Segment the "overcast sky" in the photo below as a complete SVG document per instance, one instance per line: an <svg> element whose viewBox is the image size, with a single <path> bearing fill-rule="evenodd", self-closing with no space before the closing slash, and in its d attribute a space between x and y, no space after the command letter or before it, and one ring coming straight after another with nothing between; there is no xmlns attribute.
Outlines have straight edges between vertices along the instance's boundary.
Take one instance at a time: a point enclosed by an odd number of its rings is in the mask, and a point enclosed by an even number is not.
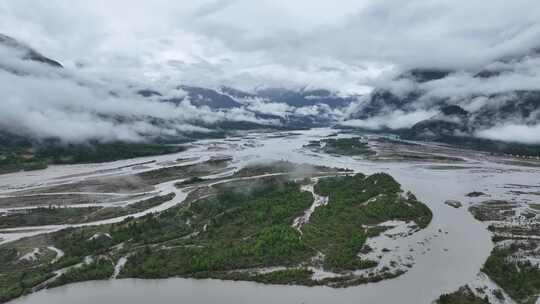
<svg viewBox="0 0 540 304"><path fill-rule="evenodd" d="M483 103L467 104L470 96L485 96L517 90L540 90L540 58L527 58L519 61L495 63L507 72L488 80L472 77L476 71L506 56L524 54L540 46L540 2L536 0L369 0L199 0L195 1L143 0L1 0L0 5L0 32L24 42L65 66L62 72L53 72L42 67L31 67L25 62L11 62L10 50L0 50L0 64L28 70L28 75L0 74L0 88L4 93L4 100L0 105L0 127L7 126L40 137L57 136L70 140L97 138L138 140L139 134L174 134L198 129L189 123L199 118L211 122L222 119L255 120L250 112L217 113L184 105L176 107L153 100L134 101L133 88L152 88L169 95L182 95L176 89L179 84L213 87L227 85L246 90L264 87L327 88L346 94L366 94L374 87L386 87L399 95L419 89L426 93L417 103L417 112L407 113L400 110L369 121L353 122L362 126L402 128L432 116L437 110L429 107L430 98L448 99L469 108ZM523 137L520 141L540 143L540 125L524 126L519 122L503 123L478 135L495 139ZM445 68L457 71L450 78L418 85L392 77L407 68ZM247 108L281 116L287 113L320 113L340 115L327 109L293 109L285 105L256 102ZM156 129L144 120L147 114L160 119L176 119L169 129ZM103 118L124 115L134 118L133 122L119 126ZM360 100L350 111L362 105ZM111 91L119 96L109 96Z"/></svg>
<svg viewBox="0 0 540 304"><path fill-rule="evenodd" d="M464 68L477 67L503 55L518 53L540 44L540 2L533 0L423 0L393 1L341 0L325 1L303 0L219 0L173 1L102 0L82 1L50 0L1 0L0 5L0 31L25 41L50 56L69 66L84 66L88 71L113 76L150 80L163 83L180 81L196 84L230 84L245 88L261 86L325 86L349 92L365 92L365 83L388 67L441 67Z"/></svg>

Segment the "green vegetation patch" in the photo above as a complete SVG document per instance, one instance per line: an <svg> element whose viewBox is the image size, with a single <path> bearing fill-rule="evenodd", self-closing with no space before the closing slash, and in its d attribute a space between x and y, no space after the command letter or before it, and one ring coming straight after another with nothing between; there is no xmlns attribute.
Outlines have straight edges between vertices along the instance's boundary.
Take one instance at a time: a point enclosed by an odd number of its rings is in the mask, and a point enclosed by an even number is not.
<svg viewBox="0 0 540 304"><path fill-rule="evenodd" d="M10 248L0 247L0 302L6 302L12 299L20 296L29 293L33 287L41 283L54 276L50 267L47 263L51 260L52 256L45 253L41 255L36 256L36 260L30 260L20 259L23 252L28 252L33 250L33 248Z"/></svg>
<svg viewBox="0 0 540 304"><path fill-rule="evenodd" d="M148 242L158 235L163 236L160 241L178 240L184 236L191 236L180 241L181 246L165 250L155 250L148 247L130 258L122 275L136 277L167 277L175 275L194 275L201 273L247 268L297 264L309 258L315 253L305 245L298 232L290 226L293 220L312 204L313 198L310 193L300 191L300 186L295 183L272 179L260 184L253 183L251 191L241 192L225 188L216 196L195 202L188 207L164 213L156 218L151 218L130 224L113 232L114 239L119 234L126 238ZM184 223L183 227L176 227L176 223ZM165 230L158 233L153 230Z"/></svg>
<svg viewBox="0 0 540 304"><path fill-rule="evenodd" d="M329 139L326 139L321 142L325 143L322 149L324 153L332 154L336 154L348 156L369 156L377 154L371 149L370 149L367 141L360 137L355 137L353 138L341 138L337 139L333 138Z"/></svg>
<svg viewBox="0 0 540 304"><path fill-rule="evenodd" d="M104 258L100 258L95 261L85 264L79 267L74 267L66 272L62 274L57 278L51 282L52 283L46 287L50 288L76 282L96 280L101 280L110 278L114 272L114 267L111 260Z"/></svg>
<svg viewBox="0 0 540 304"><path fill-rule="evenodd" d="M529 204L529 207L535 210L540 211L540 204Z"/></svg>
<svg viewBox="0 0 540 304"><path fill-rule="evenodd" d="M175 194L171 193L163 196L157 196L144 200L139 201L124 207L56 207L54 206L26 209L10 213L2 217L0 224L0 229L20 227L62 224L68 223L73 224L90 222L102 220L136 213L159 205L174 198Z"/></svg>
<svg viewBox="0 0 540 304"><path fill-rule="evenodd" d="M34 147L29 143L25 143L20 145L0 147L0 174L24 170L24 171L44 169L50 164L98 163L141 157L177 153L185 150L185 147L175 145L132 143L115 142L111 143L67 144L53 143L44 144Z"/></svg>
<svg viewBox="0 0 540 304"><path fill-rule="evenodd" d="M51 287L74 282L109 278L113 273L115 263L122 257L129 257L119 277L152 278L183 277L246 280L276 284L326 285L340 287L362 284L395 277L404 272L387 270L368 276L352 275L351 270L373 267L378 264L358 257L367 239L385 230L374 225L390 220L414 221L420 227L428 226L432 213L411 194L403 194L400 186L390 175L380 174L369 176L359 175L322 178L315 187L316 193L329 197L328 205L318 207L300 231L291 225L315 202L311 192L302 191L300 182L294 182L283 176L258 178L219 184L212 187L200 186L190 193L184 203L160 213L147 215L139 219L129 218L120 223L98 226L71 228L41 236L43 246L54 245L66 254L52 264L53 257L42 258L27 267L17 261L17 245L37 241L32 238L1 247L0 258L6 260L10 268L0 279L0 296L5 300L23 294L61 270L63 274L45 284ZM336 277L317 281L312 278L311 266L321 266L321 261L324 268L344 273ZM32 276L19 277L25 270ZM277 270L268 272L274 266Z"/></svg>
<svg viewBox="0 0 540 304"><path fill-rule="evenodd" d="M160 205L166 202L171 200L175 197L175 193L170 193L166 195L152 197L147 199L136 202L123 207L108 207L102 208L90 214L84 218L79 220L82 222L90 222L113 218L137 213Z"/></svg>
<svg viewBox="0 0 540 304"><path fill-rule="evenodd" d="M100 207L86 207L80 208L58 207L51 206L49 207L42 207L23 210L9 213L2 217L2 221L0 223L0 229L28 226L36 226L58 224L65 223L78 220L82 217L90 214L100 209Z"/></svg>
<svg viewBox="0 0 540 304"><path fill-rule="evenodd" d="M266 284L293 285L306 285L308 286L321 285L321 283L312 279L313 271L306 268L291 268L287 269L277 270L261 273L246 271L217 273L212 275L213 278L226 280L245 281L253 281Z"/></svg>
<svg viewBox="0 0 540 304"><path fill-rule="evenodd" d="M36 157L40 159L45 159L51 163L60 164L89 163L93 163L106 162L118 160L157 155L177 153L185 150L185 147L175 145L132 143L115 142L113 143L91 143L87 145L53 145L37 149Z"/></svg>
<svg viewBox="0 0 540 304"><path fill-rule="evenodd" d="M438 304L491 304L487 298L487 297L483 299L476 296L472 292L469 287L465 286L466 287L462 287L457 291L452 293L446 294L441 295L436 302Z"/></svg>
<svg viewBox="0 0 540 304"><path fill-rule="evenodd" d="M244 177L257 176L267 174L282 173L286 173L296 178L312 176L314 172L326 173L348 172L351 170L340 168L332 168L324 166L318 166L307 164L297 164L287 161L276 161L276 162L256 164L249 165L241 169L235 173L234 177Z"/></svg>
<svg viewBox="0 0 540 304"><path fill-rule="evenodd" d="M27 171L38 170L47 168L47 161L40 159L35 159L33 155L28 153L23 152L19 153L14 152L4 153L0 152L0 174L13 172L20 171Z"/></svg>
<svg viewBox="0 0 540 304"><path fill-rule="evenodd" d="M518 303L530 304L534 304L540 294L540 269L537 265L533 265L530 261L524 261L514 260L510 257L519 250L521 245L515 243L506 248L495 248L487 260L482 270L486 274L502 288Z"/></svg>
<svg viewBox="0 0 540 304"><path fill-rule="evenodd" d="M142 172L135 175L147 184L154 185L165 182L179 179L183 179L188 177L195 178L215 173L226 168L230 161L230 159L220 159L218 160L209 160L204 162L188 165L177 165L179 166L166 167L154 170Z"/></svg>
<svg viewBox="0 0 540 304"><path fill-rule="evenodd" d="M431 222L432 214L428 207L419 202L411 193L403 194L399 184L388 174L379 173L367 177L361 174L349 176L327 178L321 179L315 187L316 194L329 197L329 203L316 209L312 215L309 223L303 227L303 237L306 243L325 254L324 267L334 271L351 270L373 267L377 264L372 261L361 260L357 256L369 236L375 236L364 226L378 224L390 220L414 221L421 228L425 227Z"/></svg>

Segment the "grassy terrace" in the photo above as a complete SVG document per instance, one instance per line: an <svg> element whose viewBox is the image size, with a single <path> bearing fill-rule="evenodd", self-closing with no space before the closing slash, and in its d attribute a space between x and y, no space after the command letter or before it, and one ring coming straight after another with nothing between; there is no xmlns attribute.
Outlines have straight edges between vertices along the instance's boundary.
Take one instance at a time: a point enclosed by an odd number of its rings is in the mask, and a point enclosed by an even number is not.
<svg viewBox="0 0 540 304"><path fill-rule="evenodd" d="M326 153L331 154L335 154L349 156L371 156L376 154L369 146L367 142L360 137L356 137L352 138L334 138L324 139L320 141L313 141L306 145L305 147L313 150L317 150Z"/></svg>
<svg viewBox="0 0 540 304"><path fill-rule="evenodd" d="M472 292L469 287L461 287L459 290L453 293L447 294L442 295L436 302L436 304L491 304L487 298L480 298L476 296Z"/></svg>
<svg viewBox="0 0 540 304"><path fill-rule="evenodd" d="M163 214L164 218L156 221L155 229L165 229L164 233L169 240L195 233L199 233L194 237L175 243L182 246L169 250L142 250L127 262L123 276L144 277L167 277L175 275L201 276L206 273L239 269L283 265L294 265L301 262L311 256L312 252L301 239L298 233L290 225L294 218L302 214L313 202L310 193L301 192L298 184L290 182L281 182L275 179L269 179L261 184L252 184L250 193L246 194L225 188L214 197L195 202L188 209L180 209L170 213ZM143 230L143 235L138 236L137 224L120 230L116 233L126 234L130 237L146 239L149 229ZM169 235L169 221L173 224L180 222L187 223L182 228L185 232L179 235Z"/></svg>
<svg viewBox="0 0 540 304"><path fill-rule="evenodd" d="M372 175L367 177L361 174L352 176L323 179L316 185L315 190L317 194L329 197L330 204L316 209L309 223L304 227L304 239L326 255L324 263L325 268L336 271L368 268L377 264L372 261L360 260L357 255L369 235L377 235L376 231L363 230L363 225L375 225L390 220L415 221L418 226L423 228L428 225L432 217L431 211L423 204L417 201L411 192L402 197L400 186L390 175L380 173Z"/></svg>
<svg viewBox="0 0 540 304"><path fill-rule="evenodd" d="M275 161L270 163L263 163L253 164L242 168L234 173L233 178L242 178L266 175L268 174L283 175L293 179L300 179L315 176L337 174L343 174L353 172L350 169L334 168L323 166L316 166L308 164L298 164L287 161ZM182 188L188 186L198 185L208 183L208 180L195 176L175 184L178 188ZM229 179L230 177L225 178L221 178L222 181ZM213 182L217 180L212 180Z"/></svg>
<svg viewBox="0 0 540 304"><path fill-rule="evenodd" d="M0 224L0 229L33 226L61 224L67 223L72 224L84 223L102 220L131 214L143 211L150 208L157 206L174 198L175 194L173 193L166 195L153 197L148 199L139 201L124 207L55 207L53 206L28 209L11 213L2 217Z"/></svg>
<svg viewBox="0 0 540 304"><path fill-rule="evenodd" d="M184 147L172 145L156 144L123 143L118 142L116 143L98 143L86 145L58 145L40 146L35 148L31 147L4 148L0 147L0 174L25 170L26 171L43 169L47 168L48 164L62 164L95 163L106 162L139 157L168 154L184 151Z"/></svg>
<svg viewBox="0 0 540 304"><path fill-rule="evenodd" d="M515 243L507 248L495 248L486 262L482 270L485 273L508 293L508 295L518 303L531 304L535 304L540 294L540 268L528 261L513 261L510 257L521 249L527 249L525 244L520 245Z"/></svg>
<svg viewBox="0 0 540 304"><path fill-rule="evenodd" d="M128 175L105 177L90 178L82 181L66 184L57 185L39 189L39 192L29 192L32 194L62 192L87 192L85 191L109 193L107 192L127 193L151 191L155 189L154 186L161 183L181 179L188 179L194 177L199 177L217 173L227 168L230 160L225 159L221 160L210 160L194 164L184 165L177 165Z"/></svg>
<svg viewBox="0 0 540 304"><path fill-rule="evenodd" d="M21 154L12 152L10 153L0 153L0 174L15 172L20 171L27 171L38 170L47 168L48 164L46 160L38 158L27 156L22 153Z"/></svg>
<svg viewBox="0 0 540 304"><path fill-rule="evenodd" d="M245 167L241 169L235 173L235 177L246 177L266 174L279 173L286 173L293 178L301 178L311 176L316 172L321 173L341 173L352 172L348 169L337 168L333 168L322 166L315 166L307 164L297 164L287 161L279 161L266 164L262 164L251 166Z"/></svg>
<svg viewBox="0 0 540 304"><path fill-rule="evenodd" d="M142 237L147 243L148 234L153 235L151 226L164 231L155 234L161 237L160 242L171 240L175 249L154 251L150 249L139 252L130 259L122 275L129 277L168 277L173 275L203 277L229 277L224 272L240 269L279 266L310 266L311 258L321 251L326 257L323 264L325 269L335 271L349 271L377 266L375 261L361 260L357 255L372 232L362 229L365 224L377 224L391 219L412 220L423 228L431 221L431 212L411 195L405 196L400 195L400 186L387 174L378 174L368 177L363 176L327 178L320 182L316 190L319 194L331 197L328 206L317 208L312 217L312 221L305 225L302 234L291 227L292 221L311 205L313 198L309 193L300 191L300 184L270 177L264 181L250 184L251 191L247 194L224 186L217 196L192 203L189 208L163 214L157 219L153 218L144 223L138 223L122 231L127 239ZM181 235L168 234L167 222L176 227L175 231L185 231ZM132 234L131 230L143 232L141 236ZM190 223L181 227L176 226L179 222ZM178 241L182 237L188 235L192 237ZM135 229L142 224L145 229ZM245 184L240 188L245 189Z"/></svg>
<svg viewBox="0 0 540 304"><path fill-rule="evenodd" d="M339 287L367 283L401 275L399 271L384 271L371 276L354 275L351 271L376 266L378 261L365 260L357 257L367 239L378 233L363 227L394 219L413 221L420 227L428 226L432 213L411 194L402 194L400 186L391 176L384 174L368 176L358 175L324 178L315 187L316 193L329 197L329 203L316 209L308 223L304 225L301 232L292 227L294 219L304 214L313 202L313 194L301 190L301 184L283 177L271 177L221 184L212 188L205 186L198 187L183 204L158 214L151 214L139 219L129 219L117 224L63 230L53 234L20 241L0 247L1 268L0 285L0 300L5 301L31 291L38 284L54 276L54 271L79 264L45 285L51 287L79 281L109 278L117 261L124 256L130 256L119 277L146 278L185 277L242 280L279 284L325 285ZM311 267L320 267L340 274L336 277L323 280L313 280ZM36 247L45 248L36 260L30 262L20 260L22 249L27 252ZM51 244L65 252L65 256L53 263L53 254L45 249ZM279 266L279 270L262 273L256 269Z"/></svg>
<svg viewBox="0 0 540 304"><path fill-rule="evenodd" d="M30 261L22 261L18 260L18 255L20 251L23 251L28 248L1 248L0 253L0 302L6 302L21 295L26 292L29 292L32 287L54 276L49 267L45 262L52 259L51 255L46 255L42 257L42 261L38 262Z"/></svg>

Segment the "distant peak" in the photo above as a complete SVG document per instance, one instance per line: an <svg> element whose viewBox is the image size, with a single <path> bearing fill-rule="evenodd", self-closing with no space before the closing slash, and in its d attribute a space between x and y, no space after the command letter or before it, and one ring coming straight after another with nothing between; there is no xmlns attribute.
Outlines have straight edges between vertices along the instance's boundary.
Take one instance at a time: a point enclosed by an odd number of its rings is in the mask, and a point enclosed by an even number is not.
<svg viewBox="0 0 540 304"><path fill-rule="evenodd" d="M404 76L408 78L411 78L417 82L421 83L436 80L441 79L446 77L454 71L445 69L429 68L416 68L410 70L406 72Z"/></svg>
<svg viewBox="0 0 540 304"><path fill-rule="evenodd" d="M63 66L58 62L47 57L46 57L31 47L25 44L14 38L0 33L0 44L10 48L21 50L24 54L22 59L29 60L37 62L46 64L53 67L62 68Z"/></svg>
<svg viewBox="0 0 540 304"><path fill-rule="evenodd" d="M468 112L459 106L455 105L449 105L441 108L441 112L446 116L455 115L460 115L460 116L464 115L468 115Z"/></svg>

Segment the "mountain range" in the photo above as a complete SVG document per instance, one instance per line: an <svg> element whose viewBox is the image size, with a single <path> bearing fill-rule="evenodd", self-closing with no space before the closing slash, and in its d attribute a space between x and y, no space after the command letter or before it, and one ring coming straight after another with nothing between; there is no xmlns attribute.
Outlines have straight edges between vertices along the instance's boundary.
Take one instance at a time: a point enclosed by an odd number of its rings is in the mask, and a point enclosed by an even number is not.
<svg viewBox="0 0 540 304"><path fill-rule="evenodd" d="M457 70L430 68L416 68L400 73L383 86L374 88L370 95L364 96L356 106L340 123L344 126L400 134L404 139L433 141L512 154L538 155L540 151L536 134L540 131L540 92L536 87L538 72L535 67L540 61L540 53L537 48L525 53L513 56L506 56L477 69ZM391 123L393 119L401 118L410 117L401 123Z"/></svg>
<svg viewBox="0 0 540 304"><path fill-rule="evenodd" d="M475 70L444 69L438 68L413 68L400 73L367 95L346 95L322 88L307 88L293 89L264 87L247 91L225 86L211 88L181 84L168 89L129 85L119 89L104 88L109 99L120 96L142 104L146 101L178 109L187 109L197 115L187 115L181 120L169 115L153 114L124 114L89 110L92 115L114 126L122 125L137 126L144 122L144 127L136 128L137 142L170 143L177 143L199 138L222 136L230 131L262 128L295 129L322 127L352 128L377 132L395 133L406 139L435 141L477 149L514 154L539 155L538 142L523 140L513 136L499 137L513 127L532 128L540 124L540 91L528 88L524 85L506 86L508 79L532 71L522 71L531 62L540 62L540 52L536 49L520 55L503 58ZM72 77L77 86L87 86L86 81L76 78L77 71L66 72L59 61L50 58L14 38L0 34L0 51L4 50L0 64L0 72L20 76L31 75L33 70L24 65L30 64L51 69L38 77L54 76L64 80ZM66 144L79 148L81 143L74 143L59 136L35 136L36 131L1 123L0 142L3 146L0 152L27 150L46 143L48 148ZM83 143L105 144L98 139L90 138ZM20 70L13 60L25 62ZM111 142L131 142L120 137Z"/></svg>

